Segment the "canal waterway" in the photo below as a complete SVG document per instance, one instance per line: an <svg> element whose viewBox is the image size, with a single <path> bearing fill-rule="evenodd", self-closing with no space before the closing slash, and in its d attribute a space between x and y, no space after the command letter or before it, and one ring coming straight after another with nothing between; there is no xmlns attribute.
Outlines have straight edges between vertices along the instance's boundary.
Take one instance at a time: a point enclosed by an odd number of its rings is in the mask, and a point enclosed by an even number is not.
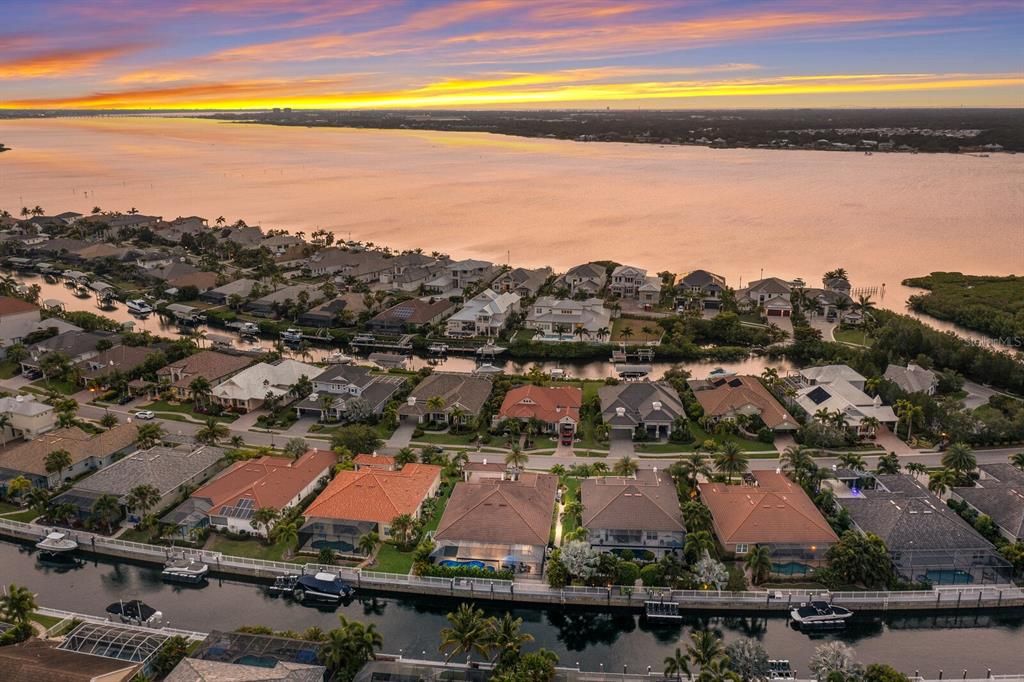
<svg viewBox="0 0 1024 682"><path fill-rule="evenodd" d="M1024 613L1001 611L857 618L846 631L812 638L791 628L785 617L693 615L680 624L651 627L634 612L579 608L533 607L511 609L514 616L523 618L523 629L535 637L535 644L555 651L564 665L619 673L626 664L631 672L661 669L662 661L696 629L710 628L728 641L745 636L760 640L772 657L788 659L804 673L816 645L836 638L854 647L861 663L886 662L911 675L916 669L926 676L936 676L941 668L947 677L959 677L966 668L970 677L984 677L988 667L996 674L1024 671ZM106 606L120 599L140 599L163 612L168 626L201 631L256 625L300 631L314 624L326 629L336 626L338 614L375 625L384 637L384 651L429 659L442 659L437 650L440 629L446 626L445 615L458 604L452 600L433 597L392 597L361 592L355 600L334 610L318 610L267 596L259 585L235 580L212 580L203 588L164 585L157 568L103 558L89 558L81 568L63 572L39 565L32 549L20 543L0 541L0 582L25 585L38 595L40 605L101 616ZM508 610L479 603L490 615Z"/></svg>

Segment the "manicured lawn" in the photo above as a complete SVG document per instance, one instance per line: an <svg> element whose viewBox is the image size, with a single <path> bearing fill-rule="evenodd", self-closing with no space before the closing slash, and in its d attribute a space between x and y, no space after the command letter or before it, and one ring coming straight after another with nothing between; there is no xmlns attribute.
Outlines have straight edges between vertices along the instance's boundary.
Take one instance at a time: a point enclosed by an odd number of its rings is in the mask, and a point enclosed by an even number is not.
<svg viewBox="0 0 1024 682"><path fill-rule="evenodd" d="M204 422L210 415L194 412L190 403L173 403L165 401L155 401L139 408L161 413L174 413L188 416L198 421ZM238 415L227 413L217 417L219 421L227 423L235 421L238 417ZM163 417L172 419L174 417Z"/></svg>
<svg viewBox="0 0 1024 682"><path fill-rule="evenodd" d="M0 501L0 514L4 514L16 511L20 508L6 502Z"/></svg>
<svg viewBox="0 0 1024 682"><path fill-rule="evenodd" d="M456 481L462 479L457 478L445 478L447 484L446 491L442 496L437 498L436 510L430 519L425 520L424 531L436 531L451 494L452 489Z"/></svg>
<svg viewBox="0 0 1024 682"><path fill-rule="evenodd" d="M33 613L30 617L31 620L37 622L47 629L52 628L64 619L45 615L37 613Z"/></svg>
<svg viewBox="0 0 1024 682"><path fill-rule="evenodd" d="M426 432L421 436L412 439L414 441L442 445L469 445L475 442L478 435L476 431L463 434L452 434L448 432Z"/></svg>
<svg viewBox="0 0 1024 682"><path fill-rule="evenodd" d="M8 360L0 362L0 379L9 379L20 373L20 364Z"/></svg>
<svg viewBox="0 0 1024 682"><path fill-rule="evenodd" d="M408 574L412 568L413 562L413 552L401 552L397 547L389 543L383 543L379 550L374 565L368 570L390 573L403 574Z"/></svg>
<svg viewBox="0 0 1024 682"><path fill-rule="evenodd" d="M50 390L67 395L73 394L81 390L81 387L66 381L40 379L35 381L30 384L45 391Z"/></svg>
<svg viewBox="0 0 1024 682"><path fill-rule="evenodd" d="M143 530L138 530L134 528L129 528L120 535L118 538L127 541L152 544L155 535L151 529Z"/></svg>
<svg viewBox="0 0 1024 682"><path fill-rule="evenodd" d="M690 453L697 447L702 445L705 440L712 439L721 444L727 440L736 442L743 451L767 451L775 449L772 444L735 436L724 437L720 436L712 436L702 429L699 424L691 421L689 425L694 438L693 442L685 445L667 442L659 443L636 443L635 448L638 453L664 454L675 453ZM773 452L772 457L776 456Z"/></svg>
<svg viewBox="0 0 1024 682"><path fill-rule="evenodd" d="M613 323L611 341L617 343L622 341L637 342L657 341L661 338L663 331L661 327L656 322L648 320L641 320L626 318L618 318ZM630 328L632 332L628 339L623 336L623 329ZM646 333L642 330L646 327L652 333Z"/></svg>
<svg viewBox="0 0 1024 682"><path fill-rule="evenodd" d="M286 547L285 543L279 542L269 545L265 544L262 540L255 538L243 540L233 540L213 532L208 540L204 549L230 555L251 558L275 561L294 561L305 563L309 558L299 559L295 557L288 559L283 558Z"/></svg>
<svg viewBox="0 0 1024 682"><path fill-rule="evenodd" d="M3 517L9 520L26 523L33 521L38 515L34 510L30 509L6 515Z"/></svg>
<svg viewBox="0 0 1024 682"><path fill-rule="evenodd" d="M874 339L870 335L866 335L863 331L856 329L835 329L833 334L836 341L857 345L870 346L874 343Z"/></svg>
<svg viewBox="0 0 1024 682"><path fill-rule="evenodd" d="M572 501L579 499L579 492L580 482L578 478L574 477L564 477L562 483L566 486L566 490L563 494L563 502L567 504ZM566 533L572 532L577 527L576 518L571 518L563 521L563 538Z"/></svg>
<svg viewBox="0 0 1024 682"><path fill-rule="evenodd" d="M513 338L513 341L528 341L532 340L537 333L537 330L524 328L517 331Z"/></svg>

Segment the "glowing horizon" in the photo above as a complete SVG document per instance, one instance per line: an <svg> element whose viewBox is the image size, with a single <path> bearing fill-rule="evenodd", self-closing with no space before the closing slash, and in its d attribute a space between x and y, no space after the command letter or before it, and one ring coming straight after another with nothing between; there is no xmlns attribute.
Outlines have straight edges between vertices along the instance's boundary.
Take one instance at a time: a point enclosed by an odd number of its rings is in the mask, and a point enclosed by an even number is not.
<svg viewBox="0 0 1024 682"><path fill-rule="evenodd" d="M675 2L671 0L361 0L355 3L320 0L52 0L5 0L7 24L0 32L0 109L260 109L278 107L313 109L648 107L658 108L739 107L1024 106L1024 74L1012 67L1021 63L1020 36L1024 14L1018 4L1004 0L958 3L945 0L865 1L852 6L811 0Z"/></svg>

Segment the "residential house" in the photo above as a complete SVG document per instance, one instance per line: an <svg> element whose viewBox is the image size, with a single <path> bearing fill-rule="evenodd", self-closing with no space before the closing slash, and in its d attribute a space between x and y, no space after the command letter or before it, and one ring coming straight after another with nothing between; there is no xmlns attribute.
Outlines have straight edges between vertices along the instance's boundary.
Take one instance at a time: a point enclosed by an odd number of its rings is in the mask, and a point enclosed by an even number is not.
<svg viewBox="0 0 1024 682"><path fill-rule="evenodd" d="M168 265L147 270L144 274L165 283L168 287L178 288L194 286L202 293L216 287L218 276L216 272L203 271L188 263L179 261L174 261Z"/></svg>
<svg viewBox="0 0 1024 682"><path fill-rule="evenodd" d="M38 329L41 319L39 307L24 300L6 296L0 296L0 346L6 347L12 344L21 343L24 337Z"/></svg>
<svg viewBox="0 0 1024 682"><path fill-rule="evenodd" d="M655 558L680 551L684 545L686 530L674 481L667 473L653 469L639 469L634 476L618 477L596 477L583 479L580 486L580 496L583 509L582 524L587 530L588 542L598 551L620 553L627 550L641 557Z"/></svg>
<svg viewBox="0 0 1024 682"><path fill-rule="evenodd" d="M57 647L56 641L32 638L18 644L0 647L0 669L6 682L127 682L135 677L142 667L139 663L103 656L65 650Z"/></svg>
<svg viewBox="0 0 1024 682"><path fill-rule="evenodd" d="M509 473L509 466L501 462L488 462L485 458L482 462L476 462L470 461L465 463L462 468L463 472L463 480L472 483L478 483L486 479L504 479L508 477Z"/></svg>
<svg viewBox="0 0 1024 682"><path fill-rule="evenodd" d="M90 434L77 427L60 428L37 435L34 439L8 448L0 453L0 479L13 479L20 475L29 479L34 486L48 488L57 487L65 480L71 480L83 474L98 470L112 463L117 456L132 451L135 446L138 430L136 424L121 424L96 435ZM71 464L62 471L46 471L45 456L56 450L65 450L70 454Z"/></svg>
<svg viewBox="0 0 1024 682"><path fill-rule="evenodd" d="M1024 541L1024 472L1008 463L993 463L978 465L979 477L973 487L956 487L951 490L951 497L963 502L980 514L988 515L999 529L1001 535L1011 543Z"/></svg>
<svg viewBox="0 0 1024 682"><path fill-rule="evenodd" d="M243 300L248 298L252 292L254 286L258 283L255 279L241 278L227 283L219 287L201 292L199 298L203 301L220 305L224 305L228 303L232 296L237 296Z"/></svg>
<svg viewBox="0 0 1024 682"><path fill-rule="evenodd" d="M343 275L347 272L352 270L365 261L370 257L366 252L362 252L337 248L325 248L311 255L305 265L312 276L317 277L327 275Z"/></svg>
<svg viewBox="0 0 1024 682"><path fill-rule="evenodd" d="M457 373L433 373L416 386L407 400L399 409L399 416L404 421L449 423L455 419L464 424L473 423L479 416L493 388L491 382L486 379ZM431 405L433 398L439 398L440 406Z"/></svg>
<svg viewBox="0 0 1024 682"><path fill-rule="evenodd" d="M829 384L838 381L844 381L863 391L866 387L866 378L862 375L846 365L828 365L802 368L797 371L797 375L804 384L809 385Z"/></svg>
<svg viewBox="0 0 1024 682"><path fill-rule="evenodd" d="M411 299L399 303L379 313L367 322L367 327L371 332L387 334L402 334L416 331L424 327L438 323L455 308L455 304L446 299L429 300Z"/></svg>
<svg viewBox="0 0 1024 682"><path fill-rule="evenodd" d="M193 238L205 232L209 229L206 219L198 216L191 216L189 217L180 217L168 222L163 222L159 223L153 227L153 231L163 240L176 244L180 243L183 237L187 235Z"/></svg>
<svg viewBox="0 0 1024 682"><path fill-rule="evenodd" d="M641 287L648 282L647 271L642 268L625 265L619 265L612 270L608 288L610 294L627 299L639 299Z"/></svg>
<svg viewBox="0 0 1024 682"><path fill-rule="evenodd" d="M676 305L685 306L695 303L700 310L717 310L721 308L723 293L726 288L725 278L720 275L704 270L699 269L690 272L680 278L676 285Z"/></svg>
<svg viewBox="0 0 1024 682"><path fill-rule="evenodd" d="M535 420L543 425L544 432L554 434L562 438L570 438L575 435L580 418L580 409L582 401L582 391L579 387L523 385L509 390L494 420L496 424L508 420L516 420L525 423Z"/></svg>
<svg viewBox="0 0 1024 682"><path fill-rule="evenodd" d="M889 551L898 573L904 580L936 584L989 583L1005 583L1010 581L1010 566L987 540L912 475L874 475L870 484L861 489L838 491L836 502L847 511L855 529L864 533L871 533L882 539Z"/></svg>
<svg viewBox="0 0 1024 682"><path fill-rule="evenodd" d="M266 237L259 243L260 247L265 248L275 255L280 255L285 253L291 248L295 246L305 246L304 240L299 236L288 234L277 234L272 236Z"/></svg>
<svg viewBox="0 0 1024 682"><path fill-rule="evenodd" d="M603 420L609 427L613 437L632 437L639 432L645 432L647 436L659 439L668 437L677 418L685 418L685 411L676 391L670 384L662 382L634 382L599 387L599 394Z"/></svg>
<svg viewBox="0 0 1024 682"><path fill-rule="evenodd" d="M552 275L553 271L549 266L535 269L517 268L507 271L498 276L492 283L492 289L500 293L514 293L525 299L536 296L540 289Z"/></svg>
<svg viewBox="0 0 1024 682"><path fill-rule="evenodd" d="M546 341L578 340L584 338L588 339L603 340L606 334L610 336L611 320L611 310L605 307L602 298L591 298L583 300L567 299L560 299L550 296L541 296L530 306L525 322L526 327L540 332L539 340Z"/></svg>
<svg viewBox="0 0 1024 682"><path fill-rule="evenodd" d="M806 572L823 563L828 549L839 540L827 521L803 489L782 474L774 471L758 470L752 472L754 484L729 485L721 483L702 483L698 485L701 499L711 512L714 532L726 551L741 557L758 545L771 549L774 572Z"/></svg>
<svg viewBox="0 0 1024 682"><path fill-rule="evenodd" d="M509 319L509 314L517 310L521 297L514 293L499 294L488 288L465 303L463 307L447 319L446 335L452 337L495 337L502 331Z"/></svg>
<svg viewBox="0 0 1024 682"><path fill-rule="evenodd" d="M300 314L296 320L298 324L302 326L326 328L344 326L341 322L341 317L345 312L354 313L349 304L349 299L345 296L337 296L332 299L323 302Z"/></svg>
<svg viewBox="0 0 1024 682"><path fill-rule="evenodd" d="M395 471L397 468L395 457L376 453L370 454L358 454L353 459L353 463L356 471L366 468L378 469L388 471Z"/></svg>
<svg viewBox="0 0 1024 682"><path fill-rule="evenodd" d="M254 513L261 508L269 508L279 512L295 507L306 498L314 493L319 485L326 482L338 456L330 450L311 449L295 460L272 456L235 462L214 479L193 492L189 498L162 519L162 523L173 524L181 535L186 536L195 528L209 527L234 533L251 534L266 537L273 526L253 524Z"/></svg>
<svg viewBox="0 0 1024 682"><path fill-rule="evenodd" d="M99 331L90 332L80 331L68 331L32 344L28 348L29 355L21 362L22 371L39 370L42 358L51 353L59 353L65 356L69 361L73 365L95 357L99 352L96 347L100 341L105 340L116 346L120 343L120 336L112 333Z"/></svg>
<svg viewBox="0 0 1024 682"><path fill-rule="evenodd" d="M132 509L127 499L131 491L140 485L150 485L159 492L160 500L148 511L157 512L174 503L190 490L207 480L218 471L225 454L223 449L206 445L197 446L185 444L174 447L157 446L135 452L115 462L75 484L71 489L57 496L54 501L58 504L67 503L74 507L76 515L83 520L90 516L96 500L105 495L117 497L126 517L131 521L141 520L140 510Z"/></svg>
<svg viewBox="0 0 1024 682"><path fill-rule="evenodd" d="M267 662L261 657L258 664L251 664L223 661L200 660L185 656L167 676L163 678L164 682L218 682L230 680L243 680L247 682L322 682L326 674L326 667L278 660L274 657ZM255 660L242 658L238 660Z"/></svg>
<svg viewBox="0 0 1024 682"><path fill-rule="evenodd" d="M369 416L382 414L387 404L404 386L406 380L400 376L375 374L370 367L354 365L334 365L313 379L314 390L310 395L294 405L299 418L311 416L323 421L358 420Z"/></svg>
<svg viewBox="0 0 1024 682"><path fill-rule="evenodd" d="M737 305L742 309L760 311L763 317L790 317L792 313L791 295L792 283L786 281L776 277L770 277L750 282L748 286L736 292Z"/></svg>
<svg viewBox="0 0 1024 682"><path fill-rule="evenodd" d="M228 632L213 630L173 671L163 682L323 682L330 677L319 659L322 643L303 639L283 637L279 634L265 635L234 631Z"/></svg>
<svg viewBox="0 0 1024 682"><path fill-rule="evenodd" d="M435 261L422 265L408 267L392 273L385 273L380 279L381 284L392 290L410 292L431 288L430 284L443 278L447 277L447 267L450 261L446 259Z"/></svg>
<svg viewBox="0 0 1024 682"><path fill-rule="evenodd" d="M212 391L212 400L227 409L240 412L248 412L262 406L268 393L280 398L291 398L292 388L299 379L304 376L312 380L324 371L320 368L288 359L283 359L274 364L260 363L247 368L216 385Z"/></svg>
<svg viewBox="0 0 1024 682"><path fill-rule="evenodd" d="M371 467L362 468L356 471L340 471L304 512L305 523L300 531L300 546L305 550L316 551L325 546L346 554L354 554L360 537L373 530L383 539L391 539L391 523L397 516L406 515L418 520L424 501L436 495L440 486L442 468L438 466L412 463L397 471L389 471Z"/></svg>
<svg viewBox="0 0 1024 682"><path fill-rule="evenodd" d="M279 289L247 303L245 307L251 314L264 317L277 317L282 307L291 304L299 304L305 297L306 303L303 307L308 307L312 303L322 299L323 295L318 286L310 284L296 284Z"/></svg>
<svg viewBox="0 0 1024 682"><path fill-rule="evenodd" d="M152 346L129 346L118 344L76 364L80 372L82 386L96 385L105 387L110 376L116 372L123 374L129 374L143 365L153 354L156 349Z"/></svg>
<svg viewBox="0 0 1024 682"><path fill-rule="evenodd" d="M921 367L913 363L909 363L906 367L892 364L888 365L884 374L884 378L894 383L907 393L921 393L934 396L939 382L938 375L932 371Z"/></svg>
<svg viewBox="0 0 1024 682"><path fill-rule="evenodd" d="M851 284L847 278L837 277L833 277L825 281L824 285L827 290L843 294L848 297L850 297L852 289Z"/></svg>
<svg viewBox="0 0 1024 682"><path fill-rule="evenodd" d="M26 440L30 440L53 429L57 423L54 408L50 405L40 401L32 394L0 397L0 415L7 416L7 423L0 432L4 447L9 440L20 438Z"/></svg>
<svg viewBox="0 0 1024 682"><path fill-rule="evenodd" d="M570 296L584 295L595 296L601 293L605 286L608 277L606 267L598 263L586 263L570 269L556 281L557 285L568 289Z"/></svg>
<svg viewBox="0 0 1024 682"><path fill-rule="evenodd" d="M197 378L203 378L212 386L251 365L254 360L249 356L228 354L210 350L202 350L159 369L156 373L158 381L168 384L173 396L180 401L190 399L189 385Z"/></svg>
<svg viewBox="0 0 1024 682"><path fill-rule="evenodd" d="M262 229L258 226L252 226L243 225L236 227L227 227L215 228L215 235L219 240L236 244L245 250L258 248L264 237Z"/></svg>
<svg viewBox="0 0 1024 682"><path fill-rule="evenodd" d="M470 286L475 286L489 283L498 273L498 268L492 263L480 260L468 259L460 261L452 262L447 266L451 289L462 290Z"/></svg>
<svg viewBox="0 0 1024 682"><path fill-rule="evenodd" d="M736 421L740 415L757 418L768 428L776 432L796 431L800 425L756 377L746 376L734 376L721 378L688 381L694 396L703 408L704 415L714 421L725 420ZM759 428L753 424L748 430L756 432Z"/></svg>
<svg viewBox="0 0 1024 682"><path fill-rule="evenodd" d="M433 538L436 547L431 557L438 563L480 562L495 569L505 568L538 576L542 575L559 482L557 476L526 471L513 480L485 479L477 483L462 482L456 483Z"/></svg>
<svg viewBox="0 0 1024 682"><path fill-rule="evenodd" d="M871 435L876 427L872 420L877 420L881 425L892 426L897 423L897 418L891 406L884 405L880 396L869 397L863 390L865 379L850 368L842 364L817 368L807 368L799 371L807 384L795 392L794 401L810 418L820 414L842 414L847 425L859 436Z"/></svg>

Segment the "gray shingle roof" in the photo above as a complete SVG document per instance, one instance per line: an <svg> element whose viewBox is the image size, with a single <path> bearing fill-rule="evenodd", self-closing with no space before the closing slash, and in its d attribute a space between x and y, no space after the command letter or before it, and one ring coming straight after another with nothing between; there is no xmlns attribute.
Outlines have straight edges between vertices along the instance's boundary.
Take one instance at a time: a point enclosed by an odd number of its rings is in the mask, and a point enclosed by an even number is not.
<svg viewBox="0 0 1024 682"><path fill-rule="evenodd" d="M952 493L980 512L988 515L1001 528L1019 540L1024 540L1024 473L1009 464L1002 463L979 465L982 476L975 487L953 488Z"/></svg>
<svg viewBox="0 0 1024 682"><path fill-rule="evenodd" d="M172 448L157 446L128 456L84 479L74 487L78 489L122 496L138 485L147 484L154 486L163 494L172 491L193 476L212 466L226 454L223 449L211 446L201 446L197 448L182 446Z"/></svg>
<svg viewBox="0 0 1024 682"><path fill-rule="evenodd" d="M684 532L685 528L678 496L673 482L667 474L648 469L642 469L633 477L599 477L584 479L581 484L581 498L583 506L583 525L590 529L673 531Z"/></svg>
<svg viewBox="0 0 1024 682"><path fill-rule="evenodd" d="M676 391L671 385L660 382L639 382L622 384L614 386L603 386L599 390L603 418L606 422L618 425L626 425L623 417L634 424L645 423L670 423L680 416L685 416L685 411ZM624 415L619 415L617 408L624 408ZM657 408L654 403L660 404Z"/></svg>

